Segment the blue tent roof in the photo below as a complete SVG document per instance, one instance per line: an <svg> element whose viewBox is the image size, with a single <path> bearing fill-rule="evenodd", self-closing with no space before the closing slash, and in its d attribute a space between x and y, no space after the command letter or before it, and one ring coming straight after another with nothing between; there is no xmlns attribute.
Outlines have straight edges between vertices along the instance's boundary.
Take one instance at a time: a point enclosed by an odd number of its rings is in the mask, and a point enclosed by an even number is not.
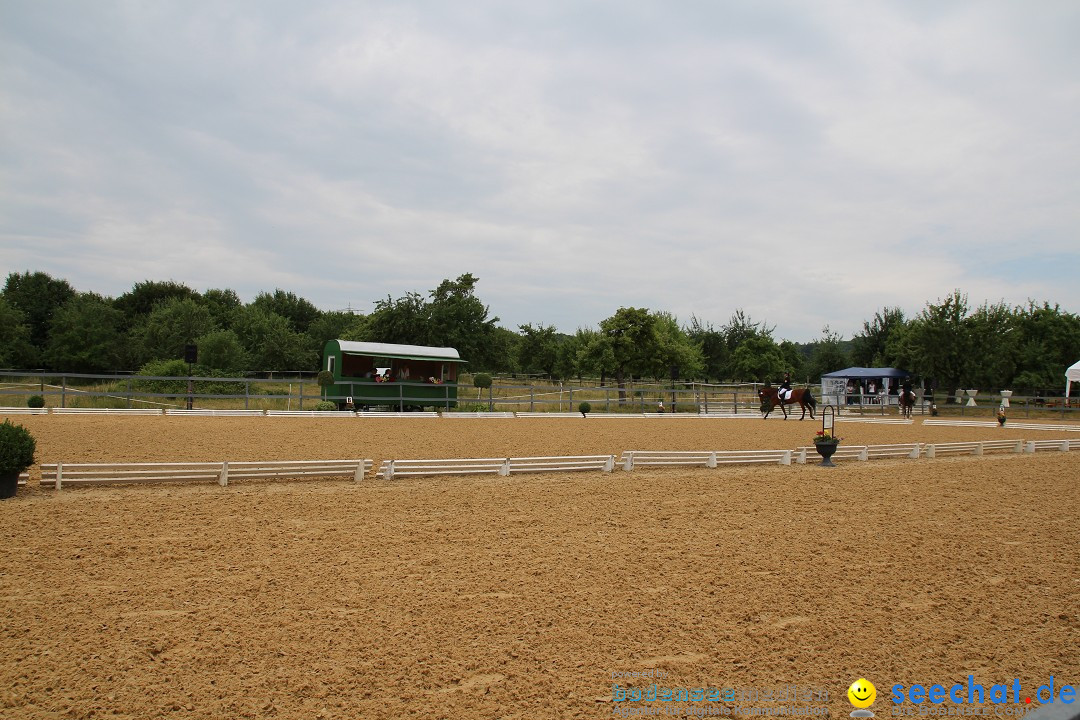
<svg viewBox="0 0 1080 720"><path fill-rule="evenodd" d="M847 378L866 379L889 378L903 378L910 377L911 373L904 370L893 368L878 368L856 367L850 367L846 369L823 374L821 378Z"/></svg>

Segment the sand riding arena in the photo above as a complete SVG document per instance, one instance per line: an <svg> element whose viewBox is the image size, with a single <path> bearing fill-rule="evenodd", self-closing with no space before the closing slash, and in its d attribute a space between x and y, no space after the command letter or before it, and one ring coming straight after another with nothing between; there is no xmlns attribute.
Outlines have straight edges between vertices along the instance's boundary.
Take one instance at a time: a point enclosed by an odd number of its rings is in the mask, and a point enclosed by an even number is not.
<svg viewBox="0 0 1080 720"><path fill-rule="evenodd" d="M15 498L0 502L4 560L0 576L0 718L598 718L679 710L682 715L757 707L847 717L846 687L862 676L878 685L878 715L885 714L891 685L1020 682L1031 691L1054 675L1059 684L1080 682L1080 451L838 462L834 469L811 464L430 478L285 481L50 489L37 487L38 466ZM630 450L773 449L806 446L821 423L780 419L359 419L66 416L14 417L37 437L39 462L144 462L362 458L383 459L609 454ZM913 425L836 424L845 445L1061 437L1067 434L1014 428L930 427L917 420ZM670 688L729 688L747 695L717 702L617 701L617 688L655 684ZM801 693L794 703L764 693L793 686Z"/></svg>

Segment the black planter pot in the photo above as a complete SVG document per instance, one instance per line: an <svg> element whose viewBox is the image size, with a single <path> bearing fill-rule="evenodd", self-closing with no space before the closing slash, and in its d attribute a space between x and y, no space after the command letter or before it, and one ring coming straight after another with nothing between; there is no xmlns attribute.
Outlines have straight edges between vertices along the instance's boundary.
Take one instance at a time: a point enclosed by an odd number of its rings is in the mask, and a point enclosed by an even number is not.
<svg viewBox="0 0 1080 720"><path fill-rule="evenodd" d="M835 467L835 465L830 458L835 453L839 443L839 441L835 441L831 442L816 442L815 447L819 455L821 455L823 459L822 466L827 467Z"/></svg>
<svg viewBox="0 0 1080 720"><path fill-rule="evenodd" d="M0 499L6 499L15 497L18 485L19 472L15 472L0 474Z"/></svg>

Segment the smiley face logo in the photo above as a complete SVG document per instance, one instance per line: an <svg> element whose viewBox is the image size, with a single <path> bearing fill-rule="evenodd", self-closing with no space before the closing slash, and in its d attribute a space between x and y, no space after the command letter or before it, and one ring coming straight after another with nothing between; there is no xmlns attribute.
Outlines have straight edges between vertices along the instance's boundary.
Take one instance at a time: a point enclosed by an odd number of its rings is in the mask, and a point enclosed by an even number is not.
<svg viewBox="0 0 1080 720"><path fill-rule="evenodd" d="M876 689L874 685L864 678L861 678L852 683L847 692L849 700L854 707L862 709L867 708L874 703L876 696Z"/></svg>

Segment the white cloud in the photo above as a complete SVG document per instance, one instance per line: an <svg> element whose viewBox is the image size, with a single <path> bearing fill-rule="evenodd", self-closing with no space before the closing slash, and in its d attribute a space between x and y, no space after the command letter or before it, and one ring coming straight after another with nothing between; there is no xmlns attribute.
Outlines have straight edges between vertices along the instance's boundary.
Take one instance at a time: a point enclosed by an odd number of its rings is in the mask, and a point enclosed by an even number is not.
<svg viewBox="0 0 1080 720"><path fill-rule="evenodd" d="M914 311L959 287L980 301L1048 299L1076 312L1080 299L1075 283L1046 283L1038 262L1076 264L1080 92L1073 35L1080 12L1067 4L1026 8L1005 2L918 3L550 4L516 7L500 4L346 3L330 0L301 8L290 4L72 4L63 15L30 5L4 7L0 31L0 238L0 260L9 270L40 269L68 279L78 288L118 294L140 280L170 278L203 287L234 287L244 298L280 285L330 309L433 288L442 279L470 271L480 277L479 295L510 328L524 322L554 324L564 331L595 324L621 306L644 306L724 324L739 307L792 340L813 340L825 324L848 337L884 305Z"/></svg>

